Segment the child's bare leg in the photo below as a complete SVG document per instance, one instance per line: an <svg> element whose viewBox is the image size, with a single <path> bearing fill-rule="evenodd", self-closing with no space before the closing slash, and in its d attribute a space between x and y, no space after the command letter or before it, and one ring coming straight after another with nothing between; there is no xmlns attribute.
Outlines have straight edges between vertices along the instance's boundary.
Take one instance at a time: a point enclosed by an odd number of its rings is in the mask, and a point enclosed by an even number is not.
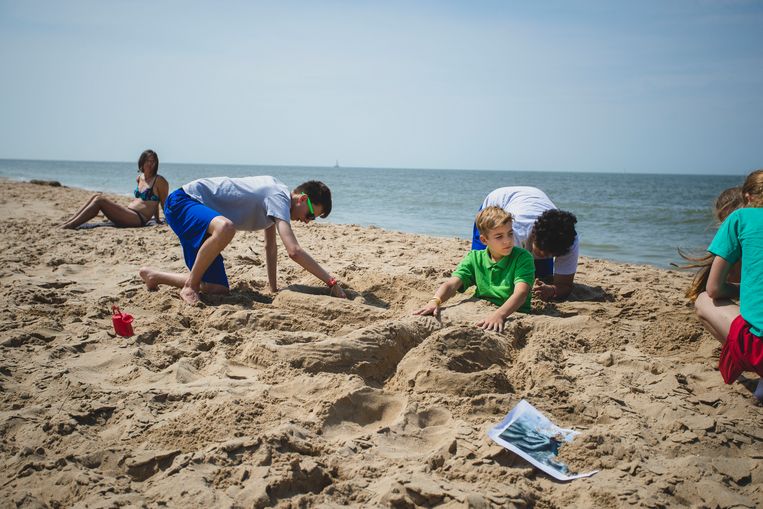
<svg viewBox="0 0 763 509"><path fill-rule="evenodd" d="M165 272L160 271L151 267L142 267L139 271L139 275L143 280L148 290L151 291L157 290L160 285L166 285L178 288L183 288L189 278L189 274L184 274ZM201 292L208 294L225 294L229 293L229 288L223 285L211 283L201 282L200 287Z"/></svg>
<svg viewBox="0 0 763 509"><path fill-rule="evenodd" d="M230 291L228 287L223 285L212 283L202 282L200 286L201 293L204 293L210 295L227 295Z"/></svg>
<svg viewBox="0 0 763 509"><path fill-rule="evenodd" d="M197 254L196 259L189 275L180 293L182 298L188 303L193 305L200 301L198 294L201 290L201 278L214 260L230 242L233 238L235 234L235 228L232 222L228 219L222 216L217 216L211 221L207 231L209 235L204 241ZM207 285L210 286L226 288L221 285ZM215 288L214 291L219 290Z"/></svg>
<svg viewBox="0 0 763 509"><path fill-rule="evenodd" d="M729 300L723 299L711 299L706 292L702 292L698 297L695 303L695 310L700 321L716 339L722 343L725 343L727 337L733 320L740 314L740 307Z"/></svg>
<svg viewBox="0 0 763 509"><path fill-rule="evenodd" d="M188 277L188 274L180 274L160 271L151 267L143 267L139 270L139 274L149 291L153 291L158 289L159 285L166 285L178 288L183 288Z"/></svg>

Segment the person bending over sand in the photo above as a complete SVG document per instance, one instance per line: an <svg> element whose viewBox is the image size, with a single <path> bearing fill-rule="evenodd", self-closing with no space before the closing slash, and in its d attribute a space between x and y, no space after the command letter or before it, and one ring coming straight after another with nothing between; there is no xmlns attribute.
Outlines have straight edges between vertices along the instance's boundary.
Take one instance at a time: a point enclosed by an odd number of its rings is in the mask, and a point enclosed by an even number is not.
<svg viewBox="0 0 763 509"><path fill-rule="evenodd" d="M139 174L136 179L136 187L134 191L135 200L126 207L116 203L100 194L93 195L77 213L60 226L66 229L74 229L102 213L118 227L144 227L151 218L155 217L157 223L161 223L159 212L167 197L169 186L167 180L158 173L159 162L157 154L152 150L145 150L141 155L138 162L138 168Z"/></svg>
<svg viewBox="0 0 763 509"><path fill-rule="evenodd" d="M270 175L238 178L220 177L198 179L183 186L170 194L165 205L165 218L180 240L189 274L163 272L151 267L144 267L138 272L150 291L163 284L181 288L180 295L189 304L199 303L199 292L214 294L228 294L229 286L221 252L231 241L238 230L250 231L264 230L266 266L270 291L277 292L277 254L276 231L280 237L290 258L328 285L332 296L345 298L344 292L336 280L317 263L299 244L291 227L291 220L307 223L318 217L327 217L332 209L331 192L326 185L318 181L305 182L290 192L284 184Z"/></svg>
<svg viewBox="0 0 763 509"><path fill-rule="evenodd" d="M696 300L695 307L699 320L723 345L719 362L719 369L726 384L732 384L742 372L751 371L763 377L763 207L763 170L757 170L747 177L742 187L743 198L746 207L732 212L721 225L707 250L714 256L709 272L706 291L701 293ZM727 276L732 266L741 260L741 281L738 286L728 282ZM739 297L739 306L730 299Z"/></svg>
<svg viewBox="0 0 763 509"><path fill-rule="evenodd" d="M579 255L579 240L575 227L577 220L573 213L558 210L545 193L537 188L525 186L498 188L487 195L480 210L490 206L500 207L513 217L513 226L514 244L531 252L535 260L536 281L533 290L535 296L545 301L565 298L571 293ZM473 230L472 250L486 249L480 238L480 233L475 223Z"/></svg>
<svg viewBox="0 0 763 509"><path fill-rule="evenodd" d="M480 233L480 239L487 249L470 251L460 263L450 278L439 287L430 301L423 307L413 313L417 315L439 315L441 304L458 292L462 292L471 286L476 284L475 296L489 301L498 306L497 310L477 323L476 326L489 330L503 331L505 320L517 310L529 314L531 307L531 299L530 290L535 277L535 270L532 255L524 249L515 246L512 227L512 216L499 207L492 206L483 209L477 214L475 222Z"/></svg>

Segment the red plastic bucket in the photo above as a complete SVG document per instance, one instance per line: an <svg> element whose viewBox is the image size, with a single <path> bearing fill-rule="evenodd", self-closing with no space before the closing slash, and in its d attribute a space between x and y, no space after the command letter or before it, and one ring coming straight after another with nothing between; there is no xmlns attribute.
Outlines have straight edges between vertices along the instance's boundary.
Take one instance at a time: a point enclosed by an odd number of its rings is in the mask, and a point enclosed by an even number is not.
<svg viewBox="0 0 763 509"><path fill-rule="evenodd" d="M122 337L130 337L134 334L132 326L133 316L126 313L121 312L118 306L112 306L112 320L115 332Z"/></svg>

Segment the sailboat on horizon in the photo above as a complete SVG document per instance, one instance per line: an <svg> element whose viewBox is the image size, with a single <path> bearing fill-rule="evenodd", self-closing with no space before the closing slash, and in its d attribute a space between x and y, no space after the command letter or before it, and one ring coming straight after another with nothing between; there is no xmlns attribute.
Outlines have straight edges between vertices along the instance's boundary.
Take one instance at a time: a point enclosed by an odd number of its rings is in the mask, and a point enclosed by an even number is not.
<svg viewBox="0 0 763 509"><path fill-rule="evenodd" d="M340 168L340 166L338 162L338 160L336 160L335 163L334 168Z"/></svg>

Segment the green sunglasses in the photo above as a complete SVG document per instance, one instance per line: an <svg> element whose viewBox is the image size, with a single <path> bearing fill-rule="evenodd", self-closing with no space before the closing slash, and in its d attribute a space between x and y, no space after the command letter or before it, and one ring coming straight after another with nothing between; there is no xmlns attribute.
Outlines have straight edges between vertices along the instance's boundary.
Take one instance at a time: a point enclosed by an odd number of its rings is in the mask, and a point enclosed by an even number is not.
<svg viewBox="0 0 763 509"><path fill-rule="evenodd" d="M315 216L313 206L309 197L305 193L301 193L301 195L303 195L307 196L307 203L309 211L310 212L306 214L306 218L310 220L315 220Z"/></svg>

